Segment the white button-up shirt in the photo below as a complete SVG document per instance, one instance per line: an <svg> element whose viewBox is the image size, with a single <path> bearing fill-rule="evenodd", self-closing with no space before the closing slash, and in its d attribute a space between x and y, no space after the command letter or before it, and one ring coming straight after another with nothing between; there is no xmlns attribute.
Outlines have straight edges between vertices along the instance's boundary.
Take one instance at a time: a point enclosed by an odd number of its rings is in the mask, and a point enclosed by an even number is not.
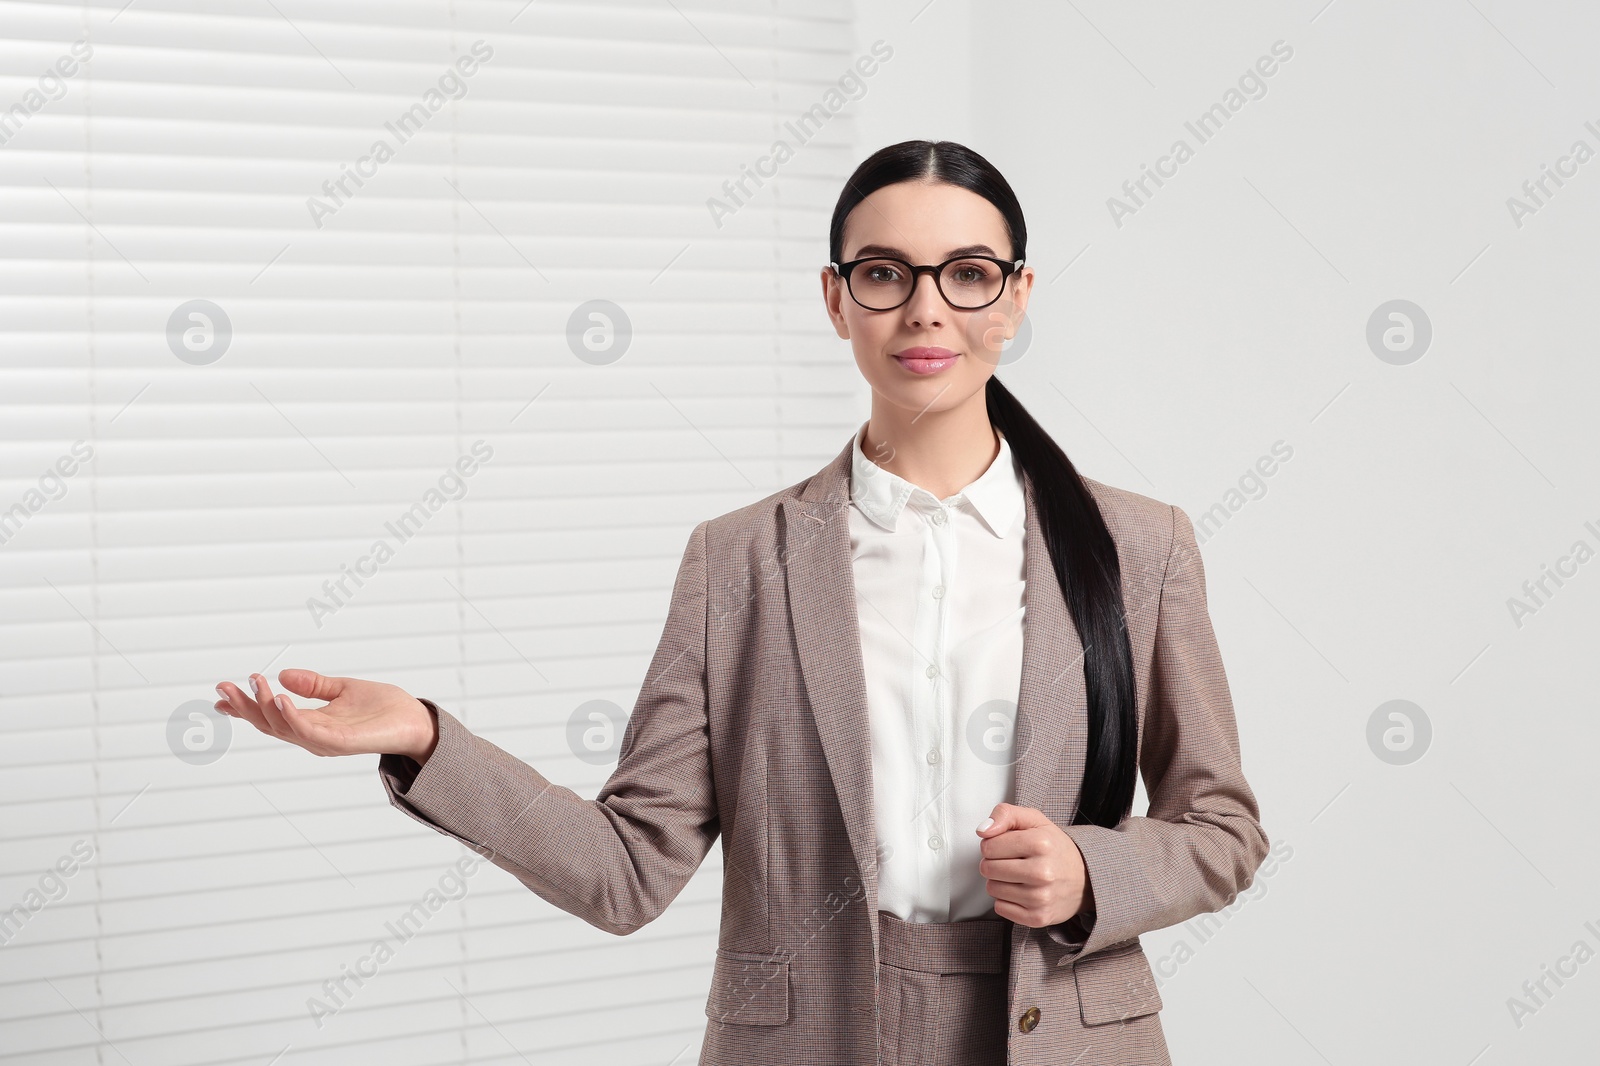
<svg viewBox="0 0 1600 1066"><path fill-rule="evenodd" d="M862 449L863 424L854 439L849 527L872 741L873 781L880 863L879 908L913 922L945 922L995 915L979 866L981 840L974 831L997 803L1013 801L1014 722L1020 685L1025 557L1025 503L1021 480L1003 436L997 457L978 479L944 500L871 462Z"/></svg>

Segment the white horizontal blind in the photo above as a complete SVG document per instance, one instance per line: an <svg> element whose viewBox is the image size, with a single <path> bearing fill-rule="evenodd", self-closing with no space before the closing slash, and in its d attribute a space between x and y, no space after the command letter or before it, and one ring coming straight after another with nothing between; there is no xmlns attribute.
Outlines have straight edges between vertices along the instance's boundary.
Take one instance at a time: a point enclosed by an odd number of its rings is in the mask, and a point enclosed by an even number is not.
<svg viewBox="0 0 1600 1066"><path fill-rule="evenodd" d="M206 715L215 681L294 666L388 681L435 699L557 781L593 796L615 761L579 759L566 740L573 711L595 699L631 711L691 526L799 479L836 454L854 424L855 378L816 302L829 208L858 154L837 82L858 59L843 0L427 3L384 0L140 0L85 4L0 3L0 328L0 768L0 1065L259 1063L688 1063L696 1057L719 911L720 872L715 854L662 919L625 940L592 929L486 864L452 882L450 865L471 854L386 805L371 757L322 761L237 723L224 745ZM393 926L432 889L450 897L403 941ZM781 137L797 150L760 183L747 176ZM597 319L574 313L595 299L622 309ZM785 128L812 107L815 129Z"/></svg>

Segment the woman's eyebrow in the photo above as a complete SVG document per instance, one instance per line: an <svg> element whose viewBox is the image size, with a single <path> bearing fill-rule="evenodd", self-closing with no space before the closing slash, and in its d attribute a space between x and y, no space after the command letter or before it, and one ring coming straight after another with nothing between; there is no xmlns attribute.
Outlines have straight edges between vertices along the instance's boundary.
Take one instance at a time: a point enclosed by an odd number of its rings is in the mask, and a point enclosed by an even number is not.
<svg viewBox="0 0 1600 1066"><path fill-rule="evenodd" d="M857 250L856 259L874 256L886 256L909 261L909 256L904 251L890 246L875 244L868 244ZM971 255L985 255L999 258L990 246L983 244L973 244L951 250L944 256L945 260Z"/></svg>

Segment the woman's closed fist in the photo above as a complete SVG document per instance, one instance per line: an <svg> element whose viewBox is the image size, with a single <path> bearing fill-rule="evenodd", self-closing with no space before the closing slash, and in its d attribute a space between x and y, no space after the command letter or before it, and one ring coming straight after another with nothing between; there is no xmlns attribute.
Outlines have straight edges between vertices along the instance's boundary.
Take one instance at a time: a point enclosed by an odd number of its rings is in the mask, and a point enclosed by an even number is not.
<svg viewBox="0 0 1600 1066"><path fill-rule="evenodd" d="M218 683L216 709L249 722L262 732L297 745L319 756L392 753L410 756L421 764L431 755L437 736L437 724L429 708L397 686L369 680L323 675L306 669L285 669L277 677L287 692L276 693L262 674L251 674L248 692L230 682ZM289 693L325 703L319 707L301 707Z"/></svg>

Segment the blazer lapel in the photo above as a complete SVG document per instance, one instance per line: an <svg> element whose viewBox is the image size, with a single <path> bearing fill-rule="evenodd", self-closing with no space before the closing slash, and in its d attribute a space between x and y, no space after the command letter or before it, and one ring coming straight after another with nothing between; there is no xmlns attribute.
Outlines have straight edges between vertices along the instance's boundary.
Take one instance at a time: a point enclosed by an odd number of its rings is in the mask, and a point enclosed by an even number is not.
<svg viewBox="0 0 1600 1066"><path fill-rule="evenodd" d="M812 477L798 497L783 499L785 569L791 619L807 694L837 795L854 857L862 875L875 974L878 961L878 871L870 729L849 535L850 473L853 439L829 465Z"/></svg>
<svg viewBox="0 0 1600 1066"><path fill-rule="evenodd" d="M1022 665L1015 730L1015 805L1040 809L1055 820L1071 824L1076 815L1087 747L1087 709L1082 644L1066 603L1038 517L1035 494L1030 482L1024 475L1025 517L1025 579Z"/></svg>
<svg viewBox="0 0 1600 1066"><path fill-rule="evenodd" d="M806 689L858 868L862 873L875 968L879 957L877 914L879 887L870 728L849 534L850 478L853 439L830 464L813 476L798 496L781 500L785 531L784 558L790 613ZM1039 521L1031 484L1025 476L1025 578L1022 663L1015 724L1015 804L1039 809L1069 824L1076 812L1086 746L1086 713L1082 647L1058 583Z"/></svg>

